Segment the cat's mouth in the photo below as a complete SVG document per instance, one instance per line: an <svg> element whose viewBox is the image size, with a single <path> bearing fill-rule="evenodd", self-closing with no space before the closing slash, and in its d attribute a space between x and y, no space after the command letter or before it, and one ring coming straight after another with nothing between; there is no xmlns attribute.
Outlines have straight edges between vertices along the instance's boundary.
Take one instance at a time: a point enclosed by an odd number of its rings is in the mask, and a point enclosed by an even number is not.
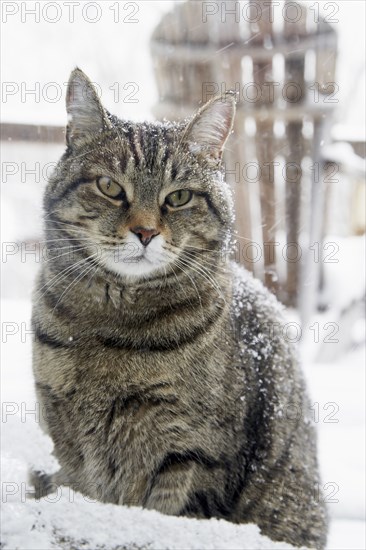
<svg viewBox="0 0 366 550"><path fill-rule="evenodd" d="M121 262L129 264L130 263L138 263L144 260L145 260L151 263L144 253L138 256L124 258L120 260Z"/></svg>
<svg viewBox="0 0 366 550"><path fill-rule="evenodd" d="M171 258L163 248L164 240L161 236L157 236L148 246L144 247L135 242L124 242L121 246L113 248L105 248L100 259L103 265L113 272L125 277L139 278L148 276L153 273L165 269Z"/></svg>

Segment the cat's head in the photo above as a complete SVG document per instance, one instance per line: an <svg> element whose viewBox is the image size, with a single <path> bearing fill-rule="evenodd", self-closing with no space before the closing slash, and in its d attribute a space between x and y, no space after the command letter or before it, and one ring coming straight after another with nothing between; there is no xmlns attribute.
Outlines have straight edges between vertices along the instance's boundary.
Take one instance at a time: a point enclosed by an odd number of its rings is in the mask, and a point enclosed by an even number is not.
<svg viewBox="0 0 366 550"><path fill-rule="evenodd" d="M235 97L230 93L214 98L203 106L190 120L183 123L134 123L116 118L104 109L92 84L81 70L75 68L70 77L67 94L68 125L67 130L67 149L48 185L45 197L46 230L57 231L79 249L80 258L93 255L93 261L104 268L127 279L155 277L179 266L183 269L200 254L220 251L230 230L232 222L231 196L223 179L220 165L223 148L232 128L235 111Z"/></svg>

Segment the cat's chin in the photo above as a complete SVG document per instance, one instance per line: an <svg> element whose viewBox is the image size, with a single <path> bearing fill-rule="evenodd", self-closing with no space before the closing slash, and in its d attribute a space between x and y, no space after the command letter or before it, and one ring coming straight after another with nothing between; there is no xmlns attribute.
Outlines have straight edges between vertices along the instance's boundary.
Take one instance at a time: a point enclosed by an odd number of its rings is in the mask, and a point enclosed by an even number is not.
<svg viewBox="0 0 366 550"><path fill-rule="evenodd" d="M112 258L104 258L103 263L108 270L116 274L129 281L135 281L139 279L146 279L152 276L156 276L160 271L163 275L165 266L160 263L153 263L145 257L137 258L132 261L121 261L117 262Z"/></svg>

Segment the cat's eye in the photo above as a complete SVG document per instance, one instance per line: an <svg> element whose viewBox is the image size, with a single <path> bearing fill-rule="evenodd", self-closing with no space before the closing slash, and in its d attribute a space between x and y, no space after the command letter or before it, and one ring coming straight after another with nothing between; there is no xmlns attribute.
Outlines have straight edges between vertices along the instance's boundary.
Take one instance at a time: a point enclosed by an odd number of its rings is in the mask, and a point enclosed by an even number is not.
<svg viewBox="0 0 366 550"><path fill-rule="evenodd" d="M173 207L178 207L186 205L191 200L193 195L191 191L186 189L182 189L173 192L166 196L165 202L169 205Z"/></svg>
<svg viewBox="0 0 366 550"><path fill-rule="evenodd" d="M125 197L125 193L121 186L115 182L110 178L106 176L102 176L97 179L97 186L100 191L105 195L116 200L123 200Z"/></svg>

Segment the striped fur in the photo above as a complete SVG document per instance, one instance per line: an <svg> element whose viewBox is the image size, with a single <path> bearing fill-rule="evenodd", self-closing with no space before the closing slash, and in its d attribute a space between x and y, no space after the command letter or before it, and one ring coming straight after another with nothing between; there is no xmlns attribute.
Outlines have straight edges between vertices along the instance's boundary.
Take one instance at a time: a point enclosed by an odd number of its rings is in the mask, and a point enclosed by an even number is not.
<svg viewBox="0 0 366 550"><path fill-rule="evenodd" d="M256 522L271 539L320 548L326 544L326 521L323 501L316 490L319 484L314 431L307 417L308 405L302 378L293 350L274 328L282 319L277 301L258 283L228 261L227 250L232 219L230 198L220 172L220 156L232 125L234 98L215 98L188 123L140 124L120 121L103 110L87 78L77 69L72 74L70 83L83 83L89 90L88 99L68 96L69 115L68 147L47 187L44 203L48 259L42 267L34 296L33 323L35 333L34 370L37 394L45 412L42 425L52 438L61 468L54 476L39 475L35 480L38 496L49 491L52 483L67 484L100 501L157 509L165 514L223 518L235 522ZM129 272L125 274L126 250L114 265L105 261L104 250L116 250L128 240L138 247L130 228L135 224L160 230L145 250L158 241L161 248L150 269L143 256ZM118 203L103 196L94 183L99 176L107 176L123 186L125 199ZM192 189L194 199L186 206L171 210L163 198L174 189ZM295 419L286 414L294 403L301 412Z"/></svg>

